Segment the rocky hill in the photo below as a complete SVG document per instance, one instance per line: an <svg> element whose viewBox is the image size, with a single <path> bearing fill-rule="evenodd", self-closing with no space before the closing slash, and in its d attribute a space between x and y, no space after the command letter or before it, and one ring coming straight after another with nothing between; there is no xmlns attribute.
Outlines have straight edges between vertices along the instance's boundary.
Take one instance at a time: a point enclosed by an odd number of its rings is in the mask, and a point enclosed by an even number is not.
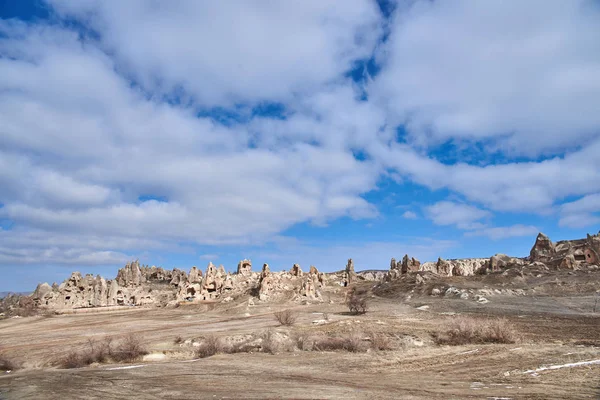
<svg viewBox="0 0 600 400"><path fill-rule="evenodd" d="M217 267L210 262L204 272L194 266L187 272L179 269L167 270L160 267L140 265L138 261L131 262L119 270L115 278L108 280L102 277L73 272L70 277L60 284L40 283L26 303L40 309L58 310L96 307L125 306L174 306L181 302L228 302L242 295L249 295L257 301L272 301L280 299L295 301L323 301L322 293L326 288L345 287L359 281L392 282L412 273L418 281L426 273L433 274L438 277L469 276L494 273L512 268L549 269L576 269L600 264L600 235L589 235L584 239L565 241L553 243L545 234L539 233L528 257L521 258L498 254L486 259L481 258L446 260L440 258L435 262L422 262L406 255L399 261L392 257L388 271L372 270L355 273L353 261L349 259L345 269L335 273L321 273L313 266L305 273L297 263L289 271L271 272L268 264L264 264L260 272L253 271L251 260L241 260L238 264L236 273L227 273L222 265Z"/></svg>

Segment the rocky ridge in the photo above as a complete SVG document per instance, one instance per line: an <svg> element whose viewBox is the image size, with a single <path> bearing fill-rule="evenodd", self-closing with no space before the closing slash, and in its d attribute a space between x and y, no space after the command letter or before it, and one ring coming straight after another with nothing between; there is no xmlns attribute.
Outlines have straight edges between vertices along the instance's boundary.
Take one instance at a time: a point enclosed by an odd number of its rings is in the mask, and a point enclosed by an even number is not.
<svg viewBox="0 0 600 400"><path fill-rule="evenodd" d="M321 273L312 265L306 273L295 263L289 271L272 272L268 264L264 264L260 272L252 271L252 261L244 259L239 262L236 273L228 273L223 266L216 267L213 263L209 263L204 273L194 265L188 272L179 269L167 270L160 267L143 265L134 260L119 270L115 279L107 280L101 276L85 275L75 271L61 285L44 283L38 285L34 293L30 297L38 308L67 309L93 307L126 306L168 306L183 302L227 302L246 293L257 298L258 302L280 299L309 300L322 301L322 289L327 286L333 287L337 286L346 287L358 281L374 281L389 282L397 280L408 274L415 274L417 283L425 280L428 274L441 277L466 276L492 273L516 268L539 269L577 269L587 265L598 265L600 261L600 235L589 235L584 239L553 243L546 235L539 233L528 257L520 258L497 254L489 258L454 259L423 263L405 254L401 261L391 258L389 271L374 270L355 272L353 259L349 259L344 270L334 273Z"/></svg>

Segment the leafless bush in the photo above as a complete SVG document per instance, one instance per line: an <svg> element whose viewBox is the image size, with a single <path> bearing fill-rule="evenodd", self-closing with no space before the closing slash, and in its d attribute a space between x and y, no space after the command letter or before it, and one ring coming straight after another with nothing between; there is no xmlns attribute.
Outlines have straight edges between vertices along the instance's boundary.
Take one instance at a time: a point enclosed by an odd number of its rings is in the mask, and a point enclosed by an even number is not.
<svg viewBox="0 0 600 400"><path fill-rule="evenodd" d="M148 353L148 352L142 344L140 340L136 335L130 334L123 339L117 346L117 347L112 353L111 357L114 361L121 362L132 362L137 360Z"/></svg>
<svg viewBox="0 0 600 400"><path fill-rule="evenodd" d="M314 349L318 351L332 351L343 350L351 352L361 352L366 350L363 341L362 335L356 331L345 335L334 337L328 336L317 338L314 343Z"/></svg>
<svg viewBox="0 0 600 400"><path fill-rule="evenodd" d="M297 333L293 334L292 339L296 347L300 350L305 351L309 351L313 350L315 340L314 337L307 335L309 334L301 333Z"/></svg>
<svg viewBox="0 0 600 400"><path fill-rule="evenodd" d="M0 371L12 371L16 370L20 368L20 364L5 354L0 354Z"/></svg>
<svg viewBox="0 0 600 400"><path fill-rule="evenodd" d="M318 351L328 351L345 350L346 346L345 345L345 341L343 337L336 337L324 336L326 337L318 338L314 343L314 349Z"/></svg>
<svg viewBox="0 0 600 400"><path fill-rule="evenodd" d="M256 351L258 351L258 346L252 344L247 341L243 341L245 342L236 343L231 345L227 347L225 347L224 352L228 354L244 353L248 353Z"/></svg>
<svg viewBox="0 0 600 400"><path fill-rule="evenodd" d="M174 344L180 344L184 342L184 340L182 336L177 336L174 340Z"/></svg>
<svg viewBox="0 0 600 400"><path fill-rule="evenodd" d="M64 368L80 368L95 363L103 363L111 359L118 361L118 357L116 357L112 346L112 338L107 337L100 341L97 341L93 339L89 339L84 347L79 351L70 351L58 364Z"/></svg>
<svg viewBox="0 0 600 400"><path fill-rule="evenodd" d="M434 333L434 340L437 344L456 345L494 343L514 343L517 339L516 331L511 327L507 321L503 319L485 320L476 319L471 317L461 317L454 320L444 332Z"/></svg>
<svg viewBox="0 0 600 400"><path fill-rule="evenodd" d="M323 314L322 312L322 316L323 320L328 321L329 321L329 313L324 312Z"/></svg>
<svg viewBox="0 0 600 400"><path fill-rule="evenodd" d="M263 334L262 339L261 348L262 352L273 354L277 353L279 349L279 344L276 339L274 333L270 328Z"/></svg>
<svg viewBox="0 0 600 400"><path fill-rule="evenodd" d="M286 309L288 310L279 311L274 313L274 316L276 320L281 324L279 325L288 326L293 326L296 321L298 317L298 313L291 311L293 310Z"/></svg>
<svg viewBox="0 0 600 400"><path fill-rule="evenodd" d="M392 350L393 348L390 338L386 335L381 333L376 333L372 332L369 336L370 336L371 346L372 349L378 351Z"/></svg>
<svg viewBox="0 0 600 400"><path fill-rule="evenodd" d="M224 347L221 339L214 335L208 335L196 350L195 353L198 358L204 358L212 356L217 354L223 351Z"/></svg>
<svg viewBox="0 0 600 400"><path fill-rule="evenodd" d="M345 349L350 352L360 352L365 350L363 343L363 338L361 333L357 332L352 332L345 337L346 345L345 344Z"/></svg>
<svg viewBox="0 0 600 400"><path fill-rule="evenodd" d="M348 295L347 302L346 302L350 312L353 314L363 314L367 312L368 306L367 302L368 292L364 290L360 290L355 287L351 291Z"/></svg>
<svg viewBox="0 0 600 400"><path fill-rule="evenodd" d="M88 365L84 359L81 354L75 351L70 351L60 362L60 367L68 369L76 368L80 368Z"/></svg>

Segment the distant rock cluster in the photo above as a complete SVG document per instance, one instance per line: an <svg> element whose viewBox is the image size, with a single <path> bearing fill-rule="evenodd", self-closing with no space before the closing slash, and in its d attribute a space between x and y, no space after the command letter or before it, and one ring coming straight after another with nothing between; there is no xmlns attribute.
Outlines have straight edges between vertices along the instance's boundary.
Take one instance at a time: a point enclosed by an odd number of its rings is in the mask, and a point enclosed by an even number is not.
<svg viewBox="0 0 600 400"><path fill-rule="evenodd" d="M228 273L222 265L217 268L211 261L204 272L194 266L187 272L179 269L167 270L160 267L140 265L138 261L131 262L119 270L115 279L107 280L100 276L86 275L76 272L59 285L44 283L38 285L31 298L37 307L53 309L67 309L93 307L128 306L168 306L183 302L203 302L230 301L236 297L245 294L256 297L260 301L270 301L289 294L295 299L322 300L321 289L328 285L346 287L363 280L391 282L411 273L425 272L447 277L492 273L515 267L532 268L577 269L586 265L598 265L600 261L600 235L588 235L585 239L561 241L553 243L545 234L539 233L528 257L520 258L497 254L489 258L478 258L445 260L440 258L435 262L422 262L405 254L401 261L391 258L389 271L374 270L355 272L353 259L348 259L345 269L335 273L321 273L312 265L306 273L295 263L289 271L272 272L268 264L264 264L260 272L253 272L251 260L244 259L239 262L235 273Z"/></svg>
<svg viewBox="0 0 600 400"><path fill-rule="evenodd" d="M83 276L78 272L72 273L70 277L59 285L39 284L31 297L37 306L52 309L62 309L116 306L140 306L147 305L168 306L183 301L227 301L235 296L256 290L260 300L268 300L284 292L293 292L296 296L311 299L321 299L320 289L326 284L326 277L312 265L308 273L304 273L296 263L289 272L271 272L268 264L264 264L262 271L258 273L252 271L252 264L250 260L243 260L238 263L237 273L233 274L226 272L223 266L216 267L213 263L209 263L204 274L195 265L188 273L179 269L167 270L155 266L151 267L140 265L138 261L131 262L119 270L115 279L107 280L100 276L87 275Z"/></svg>
<svg viewBox="0 0 600 400"><path fill-rule="evenodd" d="M587 235L586 239L560 241L555 244L544 233L539 233L528 257L520 258L512 257L502 254L497 254L489 258L477 258L446 260L440 258L435 262L427 262L422 264L416 259L405 255L400 263L395 258L391 258L390 269L386 274L383 280L390 281L397 279L403 274L420 271L427 271L444 276L469 276L500 271L507 268L529 266L544 266L557 269L577 269L581 266L588 265L600 265L600 235Z"/></svg>

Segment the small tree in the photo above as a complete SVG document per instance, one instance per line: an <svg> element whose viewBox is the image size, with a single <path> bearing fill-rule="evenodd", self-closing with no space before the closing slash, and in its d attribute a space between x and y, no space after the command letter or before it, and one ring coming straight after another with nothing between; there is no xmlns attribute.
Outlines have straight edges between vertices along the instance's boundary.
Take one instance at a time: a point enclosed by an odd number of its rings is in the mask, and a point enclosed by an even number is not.
<svg viewBox="0 0 600 400"><path fill-rule="evenodd" d="M280 324L281 325L285 326L289 326L293 325L296 321L298 317L297 313L296 313L291 310L287 309L288 310L279 311L274 313L275 318Z"/></svg>
<svg viewBox="0 0 600 400"><path fill-rule="evenodd" d="M367 312L368 306L367 302L368 292L364 290L359 290L355 287L353 287L348 295L346 303L349 309L352 314L363 314Z"/></svg>

